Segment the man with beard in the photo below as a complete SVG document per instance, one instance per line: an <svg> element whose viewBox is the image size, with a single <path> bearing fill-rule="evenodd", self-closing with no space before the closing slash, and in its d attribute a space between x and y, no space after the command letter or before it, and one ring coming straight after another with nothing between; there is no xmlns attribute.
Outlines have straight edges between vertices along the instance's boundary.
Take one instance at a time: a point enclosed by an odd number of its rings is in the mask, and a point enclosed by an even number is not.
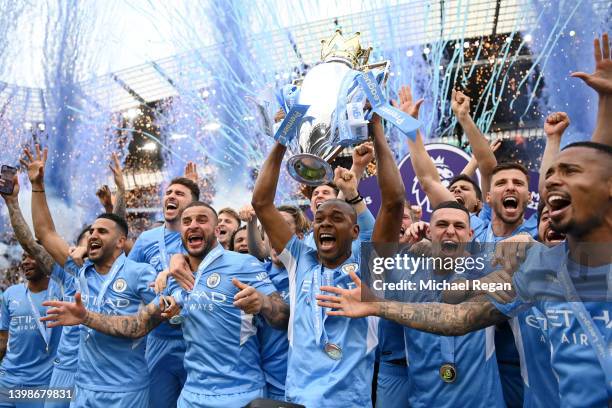
<svg viewBox="0 0 612 408"><path fill-rule="evenodd" d="M241 223L240 217L236 211L231 208L227 207L220 210L218 216L218 223L216 233L217 238L226 251L230 246L232 237L234 232L240 227Z"/></svg>
<svg viewBox="0 0 612 408"><path fill-rule="evenodd" d="M272 247L288 270L291 313L288 331L289 351L285 395L287 401L315 407L342 406L366 406L371 404L371 385L373 370L374 351L377 343L377 319L352 320L340 318L327 318L321 308L316 307L315 297L323 284L332 284L345 287L350 284L347 272L359 270L360 252L353 252L352 245L359 235L356 210L345 201L337 199L328 200L319 205L314 216L313 235L316 246L316 251L300 240L293 233L274 205L274 199L282 161L286 147L276 142L261 170L253 192L252 205L269 238ZM375 242L395 242L398 237L405 193L399 172L386 141L380 118L374 114L370 127L377 159L377 171L382 200L381 209L377 218L372 237Z"/></svg>
<svg viewBox="0 0 612 408"><path fill-rule="evenodd" d="M535 243L529 250L525 261L512 278L517 297L508 305L489 300L451 305L435 303L425 304L404 304L396 302L361 303L360 288L352 290L330 290L340 295L333 303L338 310L330 313L358 318L371 315L379 316L419 330L446 335L459 335L501 322L531 307L536 307L545 318L542 323L547 331L551 349L551 365L559 381L559 395L561 406L607 407L612 395L612 370L610 364L609 344L612 340L612 324L610 324L609 277L612 272L612 260L608 245L612 240L612 170L609 164L612 159L612 147L600 143L580 142L566 146L556 158L546 173L546 203L553 228L567 237L566 242L549 248Z"/></svg>
<svg viewBox="0 0 612 408"><path fill-rule="evenodd" d="M194 289L189 292L182 290L172 281L168 289L172 296L164 296L150 303L136 314L117 316L110 316L85 309L78 295L76 303L52 302L47 319L63 325L83 324L97 331L117 336L135 339L144 336L161 322L164 318L176 313L179 304L182 308L183 331L186 347L184 364L187 372L187 379L178 400L177 407L238 407L264 395L265 380L261 370L259 348L251 314L261 313L272 326L280 328L287 326L289 308L275 291L259 261L250 256L224 250L216 238L217 215L213 208L204 203L195 201L186 207L181 215L181 238L188 255L188 263L195 276ZM246 303L250 307L241 311Z"/></svg>
<svg viewBox="0 0 612 408"><path fill-rule="evenodd" d="M143 301L147 303L156 296L149 285L155 280L156 272L150 265L129 260L123 252L128 233L127 223L117 215L104 213L99 216L90 227L87 248L88 259L75 278L75 285L83 294L85 304L91 309L101 313L122 315L136 312ZM144 354L144 343L115 338L83 327L80 332L80 346L74 400L72 404L77 407L104 407L111 406L144 407L148 406L149 377ZM42 153L36 145L36 157L26 152L28 160L23 162L27 167L32 187L32 216L36 235L42 242L45 248L59 264L69 269L72 261L69 257L69 246L57 233L46 202L44 178L44 170L47 154L46 148ZM48 327L56 327L52 322ZM52 304L43 303L46 307ZM45 316L44 321L50 320Z"/></svg>
<svg viewBox="0 0 612 408"><path fill-rule="evenodd" d="M139 236L129 254L128 258L136 262L148 263L153 266L158 274L169 268L170 255L184 252L181 240L180 230L181 226L180 222L182 212L186 206L199 199L200 192L196 183L185 177L180 177L172 180L166 189L163 200L164 218L164 225L144 232ZM179 324L171 324L172 322L164 322L151 332L146 341L146 358L151 378L149 395L151 408L174 407L185 382L186 374L183 364L185 349L185 345Z"/></svg>

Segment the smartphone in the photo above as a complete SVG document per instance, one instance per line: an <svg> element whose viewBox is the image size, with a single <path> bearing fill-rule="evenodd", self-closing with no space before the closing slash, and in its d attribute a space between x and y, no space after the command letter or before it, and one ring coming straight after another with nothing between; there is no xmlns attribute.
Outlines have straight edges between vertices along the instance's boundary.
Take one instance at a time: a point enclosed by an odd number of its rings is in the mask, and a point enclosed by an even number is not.
<svg viewBox="0 0 612 408"><path fill-rule="evenodd" d="M0 193L7 194L12 194L14 188L14 184L13 179L17 171L17 168L7 165L2 165L0 175Z"/></svg>

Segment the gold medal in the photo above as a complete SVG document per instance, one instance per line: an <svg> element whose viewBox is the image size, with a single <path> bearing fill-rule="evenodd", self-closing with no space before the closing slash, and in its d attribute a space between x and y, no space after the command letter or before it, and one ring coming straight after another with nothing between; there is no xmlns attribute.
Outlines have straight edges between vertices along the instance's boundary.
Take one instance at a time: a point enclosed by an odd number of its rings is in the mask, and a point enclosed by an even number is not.
<svg viewBox="0 0 612 408"><path fill-rule="evenodd" d="M457 374L456 368L455 368L454 364L446 363L441 366L439 371L440 377L444 382L448 383L452 383L456 380Z"/></svg>

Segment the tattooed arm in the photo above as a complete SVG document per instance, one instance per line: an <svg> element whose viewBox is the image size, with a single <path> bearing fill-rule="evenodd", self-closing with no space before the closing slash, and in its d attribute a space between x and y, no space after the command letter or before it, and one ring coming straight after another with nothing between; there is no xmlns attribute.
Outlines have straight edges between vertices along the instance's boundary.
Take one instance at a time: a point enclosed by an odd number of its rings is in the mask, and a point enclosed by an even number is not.
<svg viewBox="0 0 612 408"><path fill-rule="evenodd" d="M163 308L159 305L152 302L140 310L137 314L128 316L112 316L93 312L86 309L82 303L81 296L78 292L75 297L75 302L49 301L43 303L44 306L51 307L41 321L48 322L47 327L68 326L83 324L95 330L113 336L137 339L144 336L170 316L172 311L179 311L173 298L169 296L164 297L169 304L168 308Z"/></svg>
<svg viewBox="0 0 612 408"><path fill-rule="evenodd" d="M260 312L260 313L265 319L268 324L274 328L281 330L287 330L290 313L289 305L283 300L278 292L275 292L266 297L264 304Z"/></svg>
<svg viewBox="0 0 612 408"><path fill-rule="evenodd" d="M12 194L8 195L2 195L6 203L9 214L11 225L14 231L16 238L23 249L36 260L38 264L42 267L45 274L50 274L54 263L53 259L45 249L39 244L35 240L21 212L18 200L19 187L17 175L13 178L14 184L14 189Z"/></svg>
<svg viewBox="0 0 612 408"><path fill-rule="evenodd" d="M501 313L490 301L480 298L476 301L454 305L439 303L405 303L389 301L362 302L362 288L361 281L353 271L349 274L356 285L354 289L345 289L337 287L322 286L321 290L335 295L317 295L318 306L334 309L327 315L357 318L368 316L377 316L417 330L448 336L460 336L504 321L509 318ZM363 294L367 298L368 288L363 288Z"/></svg>
<svg viewBox="0 0 612 408"><path fill-rule="evenodd" d="M152 302L142 309L136 315L126 316L111 316L93 312L87 310L82 323L83 324L95 330L109 335L136 339L144 336L160 324L163 320L159 306Z"/></svg>
<svg viewBox="0 0 612 408"><path fill-rule="evenodd" d="M504 321L509 318L503 314L489 301L481 302L467 302L456 305L451 305L439 303L424 303L420 304L393 302L380 302L376 304L376 315L404 326L431 333L449 336L460 336Z"/></svg>
<svg viewBox="0 0 612 408"><path fill-rule="evenodd" d="M234 297L234 305L248 314L261 314L271 327L281 330L286 330L288 325L290 310L288 306L276 291L267 296L262 293L253 287L246 284L235 278L231 281L240 291Z"/></svg>

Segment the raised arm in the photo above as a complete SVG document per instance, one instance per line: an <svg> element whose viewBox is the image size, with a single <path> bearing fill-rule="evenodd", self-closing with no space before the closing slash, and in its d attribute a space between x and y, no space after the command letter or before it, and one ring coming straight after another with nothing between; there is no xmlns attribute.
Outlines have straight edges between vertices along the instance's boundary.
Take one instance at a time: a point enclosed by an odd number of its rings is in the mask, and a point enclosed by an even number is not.
<svg viewBox="0 0 612 408"><path fill-rule="evenodd" d="M495 156L487 140L476 125L470 115L470 99L460 91L452 90L452 96L451 107L459 122L462 127L472 149L473 155L476 160L477 166L480 171L481 177L481 189L484 197L489 190L492 172L497 164Z"/></svg>
<svg viewBox="0 0 612 408"><path fill-rule="evenodd" d="M432 208L445 201L451 201L455 200L453 194L442 185L439 174L433 161L427 152L424 144L420 130L418 130L415 141L407 137L407 141L410 152L410 160L421 187L426 194ZM400 89L399 96L399 103L395 103L401 110L418 118L418 112L423 101L422 99L413 104L412 94L409 87L405 86Z"/></svg>
<svg viewBox="0 0 612 408"><path fill-rule="evenodd" d="M580 72L572 73L572 76L581 79L598 93L599 97L598 111L596 127L592 137L592 141L605 144L612 146L612 63L608 33L604 33L600 42L599 38L595 38L594 43L595 73L591 74Z"/></svg>
<svg viewBox="0 0 612 408"><path fill-rule="evenodd" d="M158 304L151 302L134 315L126 316L114 316L97 313L87 310L82 303L80 292L75 297L75 302L53 301L43 302L43 306L51 307L47 310L47 315L40 320L48 322L46 327L69 326L82 324L95 330L112 336L130 338L140 338L147 334L169 316L171 310L177 312L176 301L170 296L160 297L160 302L167 301L169 305L163 308Z"/></svg>
<svg viewBox="0 0 612 408"><path fill-rule="evenodd" d="M372 241L382 243L393 243L397 242L401 227L405 197L405 192L404 185L393 155L385 137L381 119L378 115L374 115L370 125L374 140L374 146L377 162L377 179L381 194L381 204L372 235Z"/></svg>
<svg viewBox="0 0 612 408"><path fill-rule="evenodd" d="M115 185L117 190L115 198L115 201L112 212L122 218L126 219L126 213L125 182L120 162L117 154L112 152L112 163L109 167L113 174Z"/></svg>
<svg viewBox="0 0 612 408"><path fill-rule="evenodd" d="M430 333L448 336L460 336L504 321L509 318L503 314L489 301L463 303L456 305L437 303L405 303L389 301L365 302L361 300L362 293L361 282L354 272L350 272L351 277L357 286L352 289L345 289L336 287L321 286L322 291L333 293L335 295L318 295L317 298L319 306L335 309L327 313L331 316L341 316L355 318L370 316L378 316L395 322L401 325Z"/></svg>
<svg viewBox="0 0 612 408"><path fill-rule="evenodd" d="M545 182L545 175L553 160L559 151L561 142L562 136L570 123L568 115L564 112L556 112L548 115L544 125L544 129L547 139L541 162L539 174L539 182L538 189L540 194L543 194Z"/></svg>
<svg viewBox="0 0 612 408"><path fill-rule="evenodd" d="M252 201L252 205L258 218L262 224L268 236L271 245L278 254L282 252L292 236L290 229L282 216L275 206L274 202L282 160L286 150L286 147L277 142L274 145L268 157L264 163L258 176L253 192Z"/></svg>
<svg viewBox="0 0 612 408"><path fill-rule="evenodd" d="M50 274L54 263L53 259L45 249L39 244L35 240L21 212L18 200L19 186L18 177L14 175L14 189L12 194L8 195L2 194L8 209L11 225L14 231L16 238L23 249L34 258L43 269L46 274Z"/></svg>
<svg viewBox="0 0 612 408"><path fill-rule="evenodd" d="M370 162L374 159L374 148L372 142L365 142L355 147L352 154L352 165L350 169L356 176L358 182L362 179L365 171ZM349 197L343 197L346 198L351 198Z"/></svg>
<svg viewBox="0 0 612 408"><path fill-rule="evenodd" d="M47 157L47 151L46 147L41 153L40 147L37 143L36 148L36 156L33 156L27 147L24 151L26 158L21 160L21 164L27 169L29 179L32 185L32 218L35 235L47 252L52 256L55 261L63 267L69 255L69 245L57 234L48 206L46 198L44 179L44 169Z"/></svg>
<svg viewBox="0 0 612 408"><path fill-rule="evenodd" d="M242 221L246 222L247 228L247 239L249 254L261 260L263 260L268 257L267 248L262 238L261 233L257 225L258 220L252 205L246 205L240 210L239 215Z"/></svg>

